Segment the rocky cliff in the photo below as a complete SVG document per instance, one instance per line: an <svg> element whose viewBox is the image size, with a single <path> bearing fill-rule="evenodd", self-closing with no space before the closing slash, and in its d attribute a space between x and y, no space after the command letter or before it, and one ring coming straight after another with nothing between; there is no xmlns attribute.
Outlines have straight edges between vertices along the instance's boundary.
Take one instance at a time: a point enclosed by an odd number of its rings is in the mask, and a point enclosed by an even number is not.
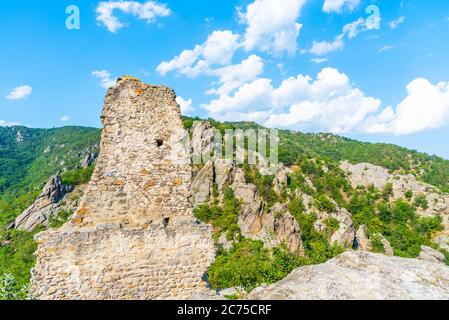
<svg viewBox="0 0 449 320"><path fill-rule="evenodd" d="M104 128L102 134L100 152L94 173L80 204L71 221L59 229L51 229L35 236L38 243L37 263L32 272L31 294L39 299L184 299L196 294L207 286L204 275L215 254L211 228L195 221L189 201L192 172L189 154L182 143L186 135L180 116L180 110L173 91L163 86L150 86L130 77L123 77L107 92L102 119Z"/></svg>
<svg viewBox="0 0 449 320"><path fill-rule="evenodd" d="M263 241L267 248L285 245L292 252L301 253L302 249L301 232L299 225L293 216L289 213L287 204L278 202L271 207L263 200L257 187L246 180L245 173L241 166L237 165L234 160L223 159L215 154L214 150L221 150L221 146L214 139L214 130L209 122L199 122L192 129L192 141L201 145L196 148L202 155L210 155L211 159L199 170L194 173L194 179L192 184L193 196L192 201L195 206L217 200L221 202L223 198L223 193L226 186L232 189L236 198L241 201L242 209L238 218L238 225L242 235L250 239ZM287 187L288 169L282 166L278 170L272 186L267 186L281 193L280 189ZM267 170L266 163L259 161L255 169L261 172ZM214 199L214 186L216 190L218 199ZM222 244L229 246L223 239Z"/></svg>
<svg viewBox="0 0 449 320"><path fill-rule="evenodd" d="M71 188L63 185L59 175L52 176L44 187L43 190L34 203L13 221L7 228L10 229L15 229L27 231L30 231L39 226L48 226L50 220L60 208L60 202Z"/></svg>

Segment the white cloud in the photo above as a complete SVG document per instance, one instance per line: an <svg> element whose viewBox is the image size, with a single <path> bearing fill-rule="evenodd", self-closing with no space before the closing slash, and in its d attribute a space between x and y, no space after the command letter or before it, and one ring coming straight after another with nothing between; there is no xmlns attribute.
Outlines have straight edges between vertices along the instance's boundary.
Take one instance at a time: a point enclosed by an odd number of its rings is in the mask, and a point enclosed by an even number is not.
<svg viewBox="0 0 449 320"><path fill-rule="evenodd" d="M118 19L114 14L114 10L120 11L123 13L135 16L139 19L144 20L148 23L154 22L156 17L164 17L170 15L171 11L165 4L160 4L155 1L146 1L144 4L136 1L104 1L99 3L96 10L97 14L97 21L105 26L109 31L114 33L126 25Z"/></svg>
<svg viewBox="0 0 449 320"><path fill-rule="evenodd" d="M397 46L395 45L386 45L382 47L379 49L379 53L380 51L381 53L387 51L397 48Z"/></svg>
<svg viewBox="0 0 449 320"><path fill-rule="evenodd" d="M334 40L330 42L326 41L322 41L318 42L317 41L313 41L312 47L308 50L309 53L320 56L324 55L328 53L336 51L342 49L344 46L343 38L340 34L340 36L337 36Z"/></svg>
<svg viewBox="0 0 449 320"><path fill-rule="evenodd" d="M397 135L409 134L442 127L449 122L449 82L441 82L436 85L434 85L426 79L422 78L417 78L409 83L407 87L408 96L395 108L391 107L385 108L379 115L374 116L367 120L363 130L369 133L391 133Z"/></svg>
<svg viewBox="0 0 449 320"><path fill-rule="evenodd" d="M115 85L116 81L116 79L111 78L111 74L109 71L105 70L100 70L102 71L94 71L90 74L101 80L100 83L100 84L103 88L107 89Z"/></svg>
<svg viewBox="0 0 449 320"><path fill-rule="evenodd" d="M3 120L0 120L0 127L15 126L21 126L21 124L17 122L11 122Z"/></svg>
<svg viewBox="0 0 449 320"><path fill-rule="evenodd" d="M298 75L297 77L291 77L285 80L283 80L281 84L277 89L273 89L271 93L271 103L275 108L279 109L288 105L292 103L300 92L304 92L309 85L310 80L311 82L311 77L302 75Z"/></svg>
<svg viewBox="0 0 449 320"><path fill-rule="evenodd" d="M343 49L345 45L344 40L346 36L349 39L355 38L359 33L372 29L373 27L367 24L366 19L360 18L355 21L351 23L344 25L340 34L335 37L333 41L313 41L312 46L309 50L304 50L304 53L310 53L315 55L320 56L339 50Z"/></svg>
<svg viewBox="0 0 449 320"><path fill-rule="evenodd" d="M239 36L230 31L227 30L223 31L214 31L208 38L206 42L202 48L202 55L205 61L209 64L214 64L225 65L230 63L235 51L238 47L238 42Z"/></svg>
<svg viewBox="0 0 449 320"><path fill-rule="evenodd" d="M273 102L279 106L287 106L287 111L278 113L272 113L264 124L269 127L288 128L308 130L322 130L336 133L353 132L366 118L370 114L377 111L381 104L380 100L366 96L360 89L355 88L351 85L348 77L344 74L333 68L324 68L317 76L316 81L308 76L299 75L298 77L284 80L279 88L273 91L272 96Z"/></svg>
<svg viewBox="0 0 449 320"><path fill-rule="evenodd" d="M351 10L351 11L355 9L359 6L360 2L360 0L325 0L324 4L323 5L323 11L327 13L336 12L336 13L340 13L345 9Z"/></svg>
<svg viewBox="0 0 449 320"><path fill-rule="evenodd" d="M278 87L273 86L271 78L259 78L246 82L232 92L214 92L218 97L201 106L213 118L224 121L256 121L268 127L285 128L306 131L326 131L339 134L346 133L379 133L400 135L409 134L442 127L449 123L449 82L441 82L435 85L422 78L414 79L407 87L408 95L402 102L395 107L388 107L381 109L382 103L380 99L366 95L363 91L352 84L348 76L334 68L323 68L315 79L307 75L300 74L283 80Z"/></svg>
<svg viewBox="0 0 449 320"><path fill-rule="evenodd" d="M66 116L62 116L60 119L60 121L65 122L69 121L70 120L70 116L64 115Z"/></svg>
<svg viewBox="0 0 449 320"><path fill-rule="evenodd" d="M221 116L226 113L239 111L247 113L253 111L257 111L261 108L270 107L270 94L272 90L271 79L262 78L251 82L243 84L233 95L227 94L220 95L217 99L211 101L210 103L202 105L203 108L207 110L210 114L215 115L217 119L221 120L225 119Z"/></svg>
<svg viewBox="0 0 449 320"><path fill-rule="evenodd" d="M23 99L29 96L32 92L32 87L28 85L22 85L24 86L20 86L13 89L6 97L9 100L18 100Z"/></svg>
<svg viewBox="0 0 449 320"><path fill-rule="evenodd" d="M196 63L201 54L201 50L202 50L201 46L197 45L193 50L185 50L181 52L182 53L169 61L164 61L159 64L156 70L163 76L164 76L169 72L173 71L177 71L179 74L188 75L192 77L198 75L197 71L194 72L193 64Z"/></svg>
<svg viewBox="0 0 449 320"><path fill-rule="evenodd" d="M217 82L221 85L216 89L212 89L206 92L209 94L213 94L222 95L227 94L241 86L244 83L255 79L263 72L264 64L262 60L258 55L252 55L238 64L231 65L216 69L211 71L209 75L214 75L219 77L219 81Z"/></svg>
<svg viewBox="0 0 449 320"><path fill-rule="evenodd" d="M399 17L399 18L395 20L390 22L389 25L390 28L393 29L397 28L399 25L405 22L405 16L403 16Z"/></svg>
<svg viewBox="0 0 449 320"><path fill-rule="evenodd" d="M230 67L235 51L242 47L248 51L255 49L274 54L286 51L292 54L296 51L299 32L302 26L296 22L302 7L306 0L256 0L248 5L245 12L238 8L241 23L248 24L244 36L236 34L229 30L218 30L211 33L203 44L198 44L192 49L184 50L171 60L161 62L156 69L159 74L163 76L170 72L175 72L179 75L183 75L193 79L201 74L219 77L220 88L210 90L209 93L223 93L231 91L244 82L254 79L263 71L263 63L257 56L253 55L236 65ZM216 66L226 66L221 68Z"/></svg>
<svg viewBox="0 0 449 320"><path fill-rule="evenodd" d="M209 71L212 65L228 65L231 61L235 51L239 46L238 42L239 36L228 30L222 31L214 31L208 38L204 44L195 46L193 50L185 50L181 52L182 53L169 61L165 61L159 64L156 70L164 77L169 72L175 71L180 74L190 77L195 77L202 73Z"/></svg>
<svg viewBox="0 0 449 320"><path fill-rule="evenodd" d="M326 58L312 58L310 61L316 64L320 64L328 61L328 59Z"/></svg>
<svg viewBox="0 0 449 320"><path fill-rule="evenodd" d="M237 78L231 82L247 81L255 77L241 76L235 76L237 65L228 69L217 69L216 66L227 66L231 64L235 51L242 47L248 51L256 49L274 54L278 54L285 51L291 54L295 53L297 48L297 38L302 25L296 22L300 14L301 9L306 0L256 0L247 6L245 12L238 8L240 22L247 25L244 36L236 34L229 30L218 30L211 33L203 44L198 44L192 49L183 50L180 54L168 61L161 62L156 69L159 74L164 76L171 71L191 78L204 74L220 77L221 85L228 84L232 81L224 81L219 73L225 71L233 72L233 76ZM244 73L259 73L261 62L257 63L253 58L249 57L244 65L239 65L242 67L255 68L251 70L245 70ZM223 87L222 90L230 90Z"/></svg>
<svg viewBox="0 0 449 320"><path fill-rule="evenodd" d="M310 76L300 75L286 79L275 89L270 79L262 78L242 85L233 95L225 94L207 104L201 106L208 111L210 116L220 120L237 120L257 121L269 127L297 129L315 129L335 132L336 133L349 132L356 129L370 114L377 111L381 104L380 100L367 96L359 89L352 86L347 76L332 68L324 68L314 81Z"/></svg>
<svg viewBox="0 0 449 320"><path fill-rule="evenodd" d="M291 54L295 53L297 48L297 41L302 25L297 22L302 8L307 0L256 0L248 5L245 12L239 9L240 22L248 25L244 36L243 45L247 51L257 49L276 54L286 51Z"/></svg>
<svg viewBox="0 0 449 320"><path fill-rule="evenodd" d="M365 30L366 30L366 23L364 19L363 18L359 18L359 19L351 23L347 24L343 27L343 34L348 35L346 36L350 39L355 37L361 32Z"/></svg>
<svg viewBox="0 0 449 320"><path fill-rule="evenodd" d="M176 98L176 102L179 104L181 111L181 113L184 115L189 115L192 110L193 110L192 105L193 102L192 99L185 100L183 97L179 96L177 96Z"/></svg>

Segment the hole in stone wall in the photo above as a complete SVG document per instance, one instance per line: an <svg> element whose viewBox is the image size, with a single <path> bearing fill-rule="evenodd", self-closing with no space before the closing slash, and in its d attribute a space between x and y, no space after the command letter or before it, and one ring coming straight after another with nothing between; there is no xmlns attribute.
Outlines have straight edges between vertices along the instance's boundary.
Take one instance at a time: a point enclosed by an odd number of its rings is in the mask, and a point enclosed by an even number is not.
<svg viewBox="0 0 449 320"><path fill-rule="evenodd" d="M170 221L170 218L166 217L168 218L164 218L163 223L164 227L167 227Z"/></svg>
<svg viewBox="0 0 449 320"><path fill-rule="evenodd" d="M156 139L156 143L158 147L161 147L163 145L164 141L160 139Z"/></svg>

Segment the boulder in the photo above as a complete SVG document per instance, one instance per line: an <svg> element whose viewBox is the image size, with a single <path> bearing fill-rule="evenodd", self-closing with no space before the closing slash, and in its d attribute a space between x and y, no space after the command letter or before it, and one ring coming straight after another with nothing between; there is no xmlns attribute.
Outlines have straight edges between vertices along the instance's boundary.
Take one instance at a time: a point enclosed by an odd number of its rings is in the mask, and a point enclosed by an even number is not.
<svg viewBox="0 0 449 320"><path fill-rule="evenodd" d="M384 247L385 254L388 256L394 256L394 250L391 245L389 241L382 235L380 234L378 234Z"/></svg>
<svg viewBox="0 0 449 320"><path fill-rule="evenodd" d="M329 242L332 243L336 242L340 245L344 247L352 247L355 239L355 231L353 225L352 217L350 213L345 209L341 209L337 207L337 211L332 213L322 212L317 215L317 220L315 224L315 229L320 232L325 232L327 229L326 223L325 223L327 219L331 219L333 218L337 220L339 224L339 229L334 232L330 235Z"/></svg>
<svg viewBox="0 0 449 320"><path fill-rule="evenodd" d="M441 252L434 249L430 247L426 246L422 245L424 246L421 246L421 251L419 255L418 259L430 262L436 263L445 264L445 257Z"/></svg>
<svg viewBox="0 0 449 320"><path fill-rule="evenodd" d="M194 164L204 164L211 160L215 153L217 145L218 147L220 143L215 141L215 130L211 123L206 121L202 122L198 121L193 124L191 131L192 141L191 139L193 154L192 152L193 160L192 158Z"/></svg>
<svg viewBox="0 0 449 320"><path fill-rule="evenodd" d="M361 225L358 229L356 233L355 244L355 248L362 251L370 251L371 249L370 243L368 238L367 233L366 227L365 225Z"/></svg>
<svg viewBox="0 0 449 320"><path fill-rule="evenodd" d="M231 172L233 171L234 167L233 163L231 160L223 159L217 159L214 163L214 170L215 184L216 182L218 192L222 192L225 185L230 180L231 176Z"/></svg>
<svg viewBox="0 0 449 320"><path fill-rule="evenodd" d="M235 172L234 179L232 186L236 198L242 200L242 211L239 217L239 225L242 235L251 239L263 241L266 247L273 247L284 244L293 252L302 250L301 234L298 222L288 211L288 205L276 203L269 211L265 209L265 205L259 195L259 192L256 186L245 182L244 172L241 168L237 168Z"/></svg>
<svg viewBox="0 0 449 320"><path fill-rule="evenodd" d="M210 201L210 197L212 193L213 185L213 170L214 170L212 161L208 161L202 168L202 169L198 171L191 185L193 197L192 197L194 205L204 204Z"/></svg>
<svg viewBox="0 0 449 320"><path fill-rule="evenodd" d="M273 188L275 192L279 195L281 195L284 188L286 188L288 183L288 174L292 172L291 171L290 169L285 167L282 165L280 165L273 182Z"/></svg>
<svg viewBox="0 0 449 320"><path fill-rule="evenodd" d="M252 300L416 300L449 299L449 267L425 261L395 257L391 257L381 254L357 251L349 251L323 264L301 267L295 270L284 279L269 286L261 287L252 291L246 298Z"/></svg>

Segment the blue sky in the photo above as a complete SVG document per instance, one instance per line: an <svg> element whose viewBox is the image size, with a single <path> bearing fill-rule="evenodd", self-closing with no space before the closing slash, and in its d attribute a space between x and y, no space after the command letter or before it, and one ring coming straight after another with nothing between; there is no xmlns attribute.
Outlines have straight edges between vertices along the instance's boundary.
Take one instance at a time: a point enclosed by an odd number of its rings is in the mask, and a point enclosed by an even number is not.
<svg viewBox="0 0 449 320"><path fill-rule="evenodd" d="M55 127L67 125L99 126L102 102L107 87L120 75L131 74L149 83L164 84L176 90L184 114L227 120L255 120L263 125L311 132L326 131L366 141L393 143L449 158L449 62L449 2L437 0L240 0L215 1L193 0L124 1L44 0L3 1L0 10L1 67L0 88L0 125L22 124L34 127ZM80 9L80 30L66 29L66 7L74 4Z"/></svg>

